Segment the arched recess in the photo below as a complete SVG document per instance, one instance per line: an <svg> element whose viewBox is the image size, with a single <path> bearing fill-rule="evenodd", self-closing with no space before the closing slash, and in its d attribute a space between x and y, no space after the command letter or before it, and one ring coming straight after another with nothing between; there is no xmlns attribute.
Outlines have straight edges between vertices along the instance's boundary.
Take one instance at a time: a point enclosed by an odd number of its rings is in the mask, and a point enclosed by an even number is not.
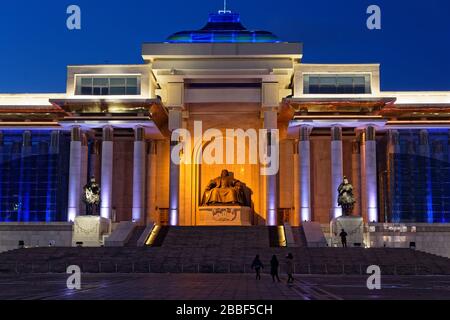
<svg viewBox="0 0 450 320"><path fill-rule="evenodd" d="M197 141L193 143L190 159L191 163L190 168L191 207L191 220L193 225L197 225L198 213L198 209L201 204L201 200L205 187L210 180L220 175L222 169L226 169L234 174L234 178L243 182L251 192L252 221L255 225L258 221L257 216L264 221L264 216L260 216L261 208L261 201L260 197L264 194L262 187L262 180L259 173L260 168L259 159L253 164L249 163L249 159L248 155L249 151L248 145L251 138L245 138L246 144L245 150L246 154L246 160L244 164L237 164L236 161L237 156L236 143L234 144L235 148L234 156L235 160L233 164L225 163L225 155L227 151L225 147L227 139L229 142L232 137L227 137L224 132L226 130L221 130L222 136L214 138L223 144L224 149L223 156L224 154L223 164L217 163L211 164L203 163L202 155L204 150L212 141ZM237 142L236 137L233 142ZM252 143L258 143L253 140Z"/></svg>

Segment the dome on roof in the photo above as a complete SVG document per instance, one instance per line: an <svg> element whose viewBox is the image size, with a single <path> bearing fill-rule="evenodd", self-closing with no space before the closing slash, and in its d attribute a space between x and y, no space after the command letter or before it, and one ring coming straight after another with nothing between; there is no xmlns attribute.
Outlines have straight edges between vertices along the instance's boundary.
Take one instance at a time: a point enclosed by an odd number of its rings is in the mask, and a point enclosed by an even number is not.
<svg viewBox="0 0 450 320"><path fill-rule="evenodd" d="M209 14L208 22L202 29L193 31L182 31L173 34L167 38L167 43L253 43L267 43L280 42L276 36L270 32L264 31L251 31L246 29L241 23L239 14L228 11L221 11L218 13Z"/></svg>

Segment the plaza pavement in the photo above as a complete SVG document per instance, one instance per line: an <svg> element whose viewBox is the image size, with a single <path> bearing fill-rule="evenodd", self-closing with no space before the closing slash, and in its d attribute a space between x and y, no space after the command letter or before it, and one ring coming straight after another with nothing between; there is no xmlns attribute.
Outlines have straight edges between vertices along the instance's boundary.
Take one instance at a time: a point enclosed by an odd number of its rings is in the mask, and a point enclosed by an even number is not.
<svg viewBox="0 0 450 320"><path fill-rule="evenodd" d="M441 299L450 299L450 276L382 276L382 290L367 290L365 276L297 275L295 283L289 287L286 283L283 275L281 283L273 283L269 275L263 274L261 281L255 281L253 274L165 274L82 274L80 290L66 289L67 274L0 274L0 299L37 299L64 300L68 299L87 300L105 299L132 300L138 299L179 300L336 300L359 299L428 299L432 300Z"/></svg>

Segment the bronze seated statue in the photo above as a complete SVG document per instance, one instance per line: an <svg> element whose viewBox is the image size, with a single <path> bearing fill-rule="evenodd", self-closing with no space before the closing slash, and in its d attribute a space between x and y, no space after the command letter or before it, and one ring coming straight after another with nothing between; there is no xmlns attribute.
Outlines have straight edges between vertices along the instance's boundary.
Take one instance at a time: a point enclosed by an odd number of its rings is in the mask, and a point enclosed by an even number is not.
<svg viewBox="0 0 450 320"><path fill-rule="evenodd" d="M206 206L221 205L231 205L250 206L249 202L247 199L245 189L246 189L245 184L236 179L226 170L222 170L221 174L222 175L212 180L211 180L205 189L202 199L202 205Z"/></svg>

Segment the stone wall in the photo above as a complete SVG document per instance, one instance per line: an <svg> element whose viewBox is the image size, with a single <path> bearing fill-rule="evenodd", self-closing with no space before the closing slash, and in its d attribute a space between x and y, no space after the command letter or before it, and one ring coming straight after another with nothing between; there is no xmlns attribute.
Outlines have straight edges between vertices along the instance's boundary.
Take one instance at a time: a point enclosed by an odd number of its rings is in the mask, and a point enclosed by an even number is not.
<svg viewBox="0 0 450 320"><path fill-rule="evenodd" d="M450 224L430 224L422 223L412 224L414 223L396 224L389 223L383 224L381 223L375 224L370 223L368 228L370 245L372 247L384 247L409 248L411 242L415 242L416 248L418 250L450 258Z"/></svg>
<svg viewBox="0 0 450 320"><path fill-rule="evenodd" d="M72 236L72 223L62 222L53 222L49 223L45 222L0 222L0 252L19 248L18 247L18 241L23 240L26 247L43 246L48 246L50 242L54 242L54 246L71 246Z"/></svg>

